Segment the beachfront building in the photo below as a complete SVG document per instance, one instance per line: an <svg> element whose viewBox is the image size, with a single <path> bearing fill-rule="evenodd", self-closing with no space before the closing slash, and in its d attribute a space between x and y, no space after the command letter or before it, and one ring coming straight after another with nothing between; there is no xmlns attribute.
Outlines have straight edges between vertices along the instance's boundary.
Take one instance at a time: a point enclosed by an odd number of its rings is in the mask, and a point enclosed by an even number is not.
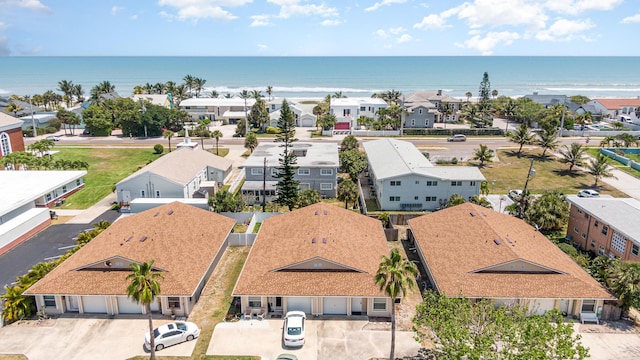
<svg viewBox="0 0 640 360"><path fill-rule="evenodd" d="M251 107L255 104L255 99L251 98L246 99L238 98L189 98L181 101L179 106L189 114L192 120L203 120L207 119L211 121L221 121L225 124L236 124L241 121L244 121L246 117L245 108L247 113L249 112Z"/></svg>
<svg viewBox="0 0 640 360"><path fill-rule="evenodd" d="M287 101L290 108L294 116L295 124L296 127L316 127L317 116L295 103ZM278 121L281 115L280 110L282 106L282 103L271 102L269 105L269 119L269 126L277 127Z"/></svg>
<svg viewBox="0 0 640 360"><path fill-rule="evenodd" d="M466 199L480 195L480 185L486 179L476 167L462 166L435 166L410 142L387 138L377 140L364 142L363 146L368 157L368 170L371 182L372 193L376 194L379 208L383 210L404 211L436 210L442 208L453 194L457 194Z"/></svg>
<svg viewBox="0 0 640 360"><path fill-rule="evenodd" d="M132 272L132 265L154 260L152 272L162 274L161 293L150 306L152 313L167 315L189 316L201 292L227 247L226 239L231 232L235 223L233 219L180 202L173 202L140 213L121 218L28 289L24 294L34 296L38 310L50 314L61 314L66 313L112 315L121 314L145 314L145 308L127 296L128 277Z"/></svg>
<svg viewBox="0 0 640 360"><path fill-rule="evenodd" d="M375 120L379 119L377 114L380 109L387 108L388 104L381 98L360 98L354 97L352 98L331 98L330 103L330 113L336 116L336 123L334 127L335 130L344 130L359 129L358 119L363 118L372 118Z"/></svg>
<svg viewBox="0 0 640 360"><path fill-rule="evenodd" d="M344 317L354 315L366 315L374 317L390 317L392 302L375 283L374 278L382 256L389 254L386 238L380 221L330 204L318 203L290 212L273 216L264 220L233 291L233 296L240 297L242 314L256 314L269 317L282 316L289 311L301 311L310 315L335 315Z"/></svg>
<svg viewBox="0 0 640 360"><path fill-rule="evenodd" d="M405 120L405 128L428 128L433 127L434 122L442 123L447 122L457 122L459 119L459 112L461 108L462 100L444 94L442 90L437 90L433 91L419 91L406 95L403 103L405 108L409 113ZM444 110L447 105L450 110L446 116Z"/></svg>
<svg viewBox="0 0 640 360"><path fill-rule="evenodd" d="M44 128L50 125L50 121L57 119L57 112L39 112L41 113L36 113L23 116L19 119L23 122L22 127L23 131L29 131L33 128L33 124L35 124L36 128Z"/></svg>
<svg viewBox="0 0 640 360"><path fill-rule="evenodd" d="M121 209L127 209L131 201L138 198L207 198L215 193L231 173L233 161L229 160L196 147L183 147L162 156L156 160L127 177L116 184L117 201L121 204Z"/></svg>
<svg viewBox="0 0 640 360"><path fill-rule="evenodd" d="M62 198L69 196L84 187L83 177L88 173L83 171L0 171L0 205L0 254L6 252L46 227L50 224L50 217L49 208Z"/></svg>
<svg viewBox="0 0 640 360"><path fill-rule="evenodd" d="M599 256L615 257L627 261L640 261L640 225L638 221L640 217L640 201L630 198L613 198L609 197L585 198L574 196L568 196L567 199L571 206L567 234L567 238L583 250L591 252Z"/></svg>
<svg viewBox="0 0 640 360"><path fill-rule="evenodd" d="M640 120L638 108L640 108L640 97L635 98L621 98L593 99L586 104L595 106L595 111L604 115L605 117L626 123L640 125Z"/></svg>
<svg viewBox="0 0 640 360"><path fill-rule="evenodd" d="M23 123L22 121L4 113L0 113L0 158L14 152L25 150L22 128Z"/></svg>
<svg viewBox="0 0 640 360"><path fill-rule="evenodd" d="M312 189L317 191L325 198L336 198L337 176L339 164L338 150L335 143L322 143L294 142L292 150L297 157L296 164L297 168L294 180L300 181L300 190ZM241 167L245 172L246 179L241 190L244 201L248 204L261 204L264 195L266 203L274 199L276 195L276 189L279 179L275 177L277 173L277 169L280 165L279 159L282 153L282 148L278 142L261 142Z"/></svg>
<svg viewBox="0 0 640 360"><path fill-rule="evenodd" d="M135 102L140 102L142 99L154 105L160 106L171 109L174 105L172 96L169 94L134 94L131 99Z"/></svg>
<svg viewBox="0 0 640 360"><path fill-rule="evenodd" d="M15 117L19 117L27 115L31 113L31 107L36 112L41 110L41 108L34 105L32 106L27 102L12 98L8 96L0 96L0 113L6 114L10 114ZM7 109L11 103L15 103L17 105L19 110L13 111L8 112Z"/></svg>
<svg viewBox="0 0 640 360"><path fill-rule="evenodd" d="M515 305L526 306L531 314L543 314L550 309L558 309L567 315L579 317L581 321L598 321L606 300L616 300L613 296L567 255L541 233L523 220L470 203L466 203L408 220L409 229L407 235L420 260L422 271L426 277L427 285L449 298L463 296L472 300L489 299L497 305Z"/></svg>

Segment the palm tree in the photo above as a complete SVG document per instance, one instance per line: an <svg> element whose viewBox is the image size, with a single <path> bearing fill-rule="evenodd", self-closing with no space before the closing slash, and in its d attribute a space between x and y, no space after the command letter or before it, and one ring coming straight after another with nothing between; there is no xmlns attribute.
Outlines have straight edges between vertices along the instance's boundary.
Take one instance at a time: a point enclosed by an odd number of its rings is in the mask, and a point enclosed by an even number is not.
<svg viewBox="0 0 640 360"><path fill-rule="evenodd" d="M456 206L462 204L466 202L466 199L460 195L458 194L454 194L447 200L446 205L447 208L450 207Z"/></svg>
<svg viewBox="0 0 640 360"><path fill-rule="evenodd" d="M597 187L599 179L604 178L615 177L611 172L611 168L609 165L609 158L602 154L598 154L595 160L592 160L587 167L589 171L589 174L593 175L595 180L594 187Z"/></svg>
<svg viewBox="0 0 640 360"><path fill-rule="evenodd" d="M75 84L73 88L73 96L75 96L78 103L84 101L84 89L83 89L81 84Z"/></svg>
<svg viewBox="0 0 640 360"><path fill-rule="evenodd" d="M491 209L493 208L493 205L487 198L478 196L479 195L473 195L469 200L469 202L475 204Z"/></svg>
<svg viewBox="0 0 640 360"><path fill-rule="evenodd" d="M219 97L219 93L215 90L211 90L210 95L211 98L217 98Z"/></svg>
<svg viewBox="0 0 640 360"><path fill-rule="evenodd" d="M465 93L465 95L467 98L467 102L470 102L470 99L472 96L473 95L472 92L469 91Z"/></svg>
<svg viewBox="0 0 640 360"><path fill-rule="evenodd" d="M330 96L333 98L343 98L347 97L343 95L342 91L338 91L336 92L332 95Z"/></svg>
<svg viewBox="0 0 640 360"><path fill-rule="evenodd" d="M508 135L511 141L520 145L517 155L518 159L521 157L522 147L526 144L530 144L533 140L533 136L530 132L526 124L522 123L516 131L509 132Z"/></svg>
<svg viewBox="0 0 640 360"><path fill-rule="evenodd" d="M560 150L560 155L563 157L559 160L563 163L569 164L569 172L571 173L574 166L582 166L584 163L585 148L581 144L577 143L572 143L570 147L564 145L564 150Z"/></svg>
<svg viewBox="0 0 640 360"><path fill-rule="evenodd" d="M11 322L19 320L31 315L32 311L32 302L29 297L21 295L25 289L17 285L12 286L5 286L5 293L0 298L4 300L4 305L0 313L7 322Z"/></svg>
<svg viewBox="0 0 640 360"><path fill-rule="evenodd" d="M348 207L348 203L351 202L355 203L358 197L358 186L352 180L348 179L341 182L337 187L337 199L345 202L345 209L349 208Z"/></svg>
<svg viewBox="0 0 640 360"><path fill-rule="evenodd" d="M614 295L618 298L618 302L621 306L623 312L627 312L637 297L637 295L640 291L640 263L632 261L624 261L622 262L616 262L618 266L614 266L614 270L609 272L610 279L608 279L611 284L611 289Z"/></svg>
<svg viewBox="0 0 640 360"><path fill-rule="evenodd" d="M193 86L194 86L196 98L198 97L200 93L203 89L206 82L206 79L198 78L194 78Z"/></svg>
<svg viewBox="0 0 640 360"><path fill-rule="evenodd" d="M8 106L6 107L5 112L8 113L12 112L14 113L14 117L17 117L17 112L24 110L24 109L14 102L9 102Z"/></svg>
<svg viewBox="0 0 640 360"><path fill-rule="evenodd" d="M267 87L266 91L269 96L269 101L271 101L271 97L273 93L273 87L271 86L267 86Z"/></svg>
<svg viewBox="0 0 640 360"><path fill-rule="evenodd" d="M601 147L606 147L611 146L611 143L615 141L615 137L613 136L607 136L603 138L599 145Z"/></svg>
<svg viewBox="0 0 640 360"><path fill-rule="evenodd" d="M492 90L491 94L494 99L498 96L499 93L498 90L494 89L495 90Z"/></svg>
<svg viewBox="0 0 640 360"><path fill-rule="evenodd" d="M537 142L539 146L543 147L543 152L541 156L544 158L547 150L555 150L559 146L559 142L557 138L557 131L547 131L546 129L541 132L537 134L539 138Z"/></svg>
<svg viewBox="0 0 640 360"><path fill-rule="evenodd" d="M475 151L473 159L475 160L479 160L480 162L480 167L483 167L485 162L492 162L492 159L494 155L494 151L488 148L489 147L483 144L480 144L480 147Z"/></svg>
<svg viewBox="0 0 640 360"><path fill-rule="evenodd" d="M167 130L163 132L163 137L168 139L169 152L171 152L171 139L175 134L174 132L170 130Z"/></svg>
<svg viewBox="0 0 640 360"><path fill-rule="evenodd" d="M245 148L249 149L251 153L252 153L255 148L256 148L258 144L258 140L256 135L255 133L251 131L252 132L247 132L245 139L244 146Z"/></svg>
<svg viewBox="0 0 640 360"><path fill-rule="evenodd" d="M191 96L192 90L194 84L194 80L195 78L191 75L188 74L183 78L184 84L187 89L187 95L190 96Z"/></svg>
<svg viewBox="0 0 640 360"><path fill-rule="evenodd" d="M252 90L250 93L252 98L255 98L253 99L257 100L263 97L260 90Z"/></svg>
<svg viewBox="0 0 640 360"><path fill-rule="evenodd" d="M133 272L125 278L131 281L127 288L127 295L138 303L143 305L148 316L148 320L150 340L150 359L155 360L155 341L154 339L152 317L150 305L161 292L161 289L158 280L163 279L163 275L153 270L153 267L154 259L140 264L136 263L131 264Z"/></svg>
<svg viewBox="0 0 640 360"><path fill-rule="evenodd" d="M204 119L206 120L198 120L197 130L198 130L200 134L201 140L202 149L204 149L204 136L207 130L210 120L208 119Z"/></svg>
<svg viewBox="0 0 640 360"><path fill-rule="evenodd" d="M212 137L215 138L216 142L216 155L219 155L219 148L218 146L219 140L222 136L223 138L223 133L219 130L214 130L211 134Z"/></svg>
<svg viewBox="0 0 640 360"><path fill-rule="evenodd" d="M412 279L417 276L418 270L415 264L409 260L403 259L398 249L396 248L390 252L390 257L382 256L382 260L376 273L375 278L376 284L390 297L391 315L391 339L390 360L395 360L395 332L396 328L395 315L395 299L399 296L406 296L407 291L415 287L415 281Z"/></svg>
<svg viewBox="0 0 640 360"><path fill-rule="evenodd" d="M60 91L64 94L67 107L68 109L71 106L72 98L74 90L74 86L72 82L66 80L62 80L58 82L58 89L56 89Z"/></svg>
<svg viewBox="0 0 640 360"><path fill-rule="evenodd" d="M251 96L248 90L244 89L238 94L240 98L244 99L244 103L245 123L245 135L247 134L249 129L248 126L247 106L247 101Z"/></svg>

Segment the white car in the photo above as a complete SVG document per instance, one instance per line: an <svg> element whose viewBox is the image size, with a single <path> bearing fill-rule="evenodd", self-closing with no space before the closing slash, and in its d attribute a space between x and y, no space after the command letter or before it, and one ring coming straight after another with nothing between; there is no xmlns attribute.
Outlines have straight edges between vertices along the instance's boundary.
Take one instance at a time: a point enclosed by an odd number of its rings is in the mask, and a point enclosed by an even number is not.
<svg viewBox="0 0 640 360"><path fill-rule="evenodd" d="M47 135L46 140L56 141L60 141L62 137L53 135L52 136L48 136Z"/></svg>
<svg viewBox="0 0 640 360"><path fill-rule="evenodd" d="M578 194L579 197L591 198L594 197L599 197L600 195L598 191L592 190L586 189L588 190L581 190Z"/></svg>
<svg viewBox="0 0 640 360"><path fill-rule="evenodd" d="M163 349L163 348L187 341L191 341L199 337L200 330L196 324L191 322L185 322L178 321L166 324L154 329L154 339L156 352ZM151 347L149 333L147 332L145 336L145 343L144 347L149 352Z"/></svg>
<svg viewBox="0 0 640 360"><path fill-rule="evenodd" d="M509 190L508 196L513 200L515 200L519 199L522 195L522 190L518 190L514 189L515 190Z"/></svg>
<svg viewBox="0 0 640 360"><path fill-rule="evenodd" d="M305 326L306 314L301 311L290 311L285 315L283 334L284 345L290 347L300 347L304 345L305 339Z"/></svg>
<svg viewBox="0 0 640 360"><path fill-rule="evenodd" d="M462 142L466 141L466 136L462 134L457 134L447 139L447 141L452 142Z"/></svg>

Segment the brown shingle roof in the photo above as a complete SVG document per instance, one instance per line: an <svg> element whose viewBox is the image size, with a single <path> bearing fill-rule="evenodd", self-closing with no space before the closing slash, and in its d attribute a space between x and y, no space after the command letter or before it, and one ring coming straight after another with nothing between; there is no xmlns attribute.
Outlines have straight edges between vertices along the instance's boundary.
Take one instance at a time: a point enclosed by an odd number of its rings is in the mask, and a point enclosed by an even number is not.
<svg viewBox="0 0 640 360"><path fill-rule="evenodd" d="M625 98L621 99L594 99L601 104L606 108L610 110L614 110L619 109L624 106L636 106L634 107L640 106L640 98Z"/></svg>
<svg viewBox="0 0 640 360"><path fill-rule="evenodd" d="M383 229L379 220L370 218L333 205L319 203L288 213L271 217L263 223L234 290L234 295L359 296L381 296L381 292L374 282L374 276L383 255L389 254ZM327 272L317 271L273 271L297 264L307 264L305 268L312 268L316 263L324 261L335 264L344 270Z"/></svg>
<svg viewBox="0 0 640 360"><path fill-rule="evenodd" d="M155 260L154 267L163 270L164 279L160 280L162 295L189 296L193 294L206 271L222 247L235 222L234 220L215 213L177 202L173 202L118 220L29 289L27 294L125 295L128 282L125 278L130 273L129 269L111 271L93 270L81 270L89 265L94 264L102 265L106 260L116 257L141 262ZM144 241L139 240L146 236Z"/></svg>
<svg viewBox="0 0 640 360"><path fill-rule="evenodd" d="M543 235L522 220L469 203L464 204L412 219L408 221L417 242L417 246L426 260L428 267L434 278L439 291L450 296L456 296L461 292L465 297L509 298L584 298L609 299L613 297L597 282L569 257ZM520 273L476 272L476 271L511 262L529 263L551 270L555 273ZM499 240L499 245L493 240Z"/></svg>

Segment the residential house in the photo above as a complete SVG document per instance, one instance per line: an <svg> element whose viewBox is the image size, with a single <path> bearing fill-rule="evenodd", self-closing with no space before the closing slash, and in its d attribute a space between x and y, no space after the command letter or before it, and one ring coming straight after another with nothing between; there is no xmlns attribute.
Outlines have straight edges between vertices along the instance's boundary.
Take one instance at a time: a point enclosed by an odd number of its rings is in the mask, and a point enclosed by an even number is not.
<svg viewBox="0 0 640 360"><path fill-rule="evenodd" d="M293 114L294 114L295 126L300 127L316 127L317 116L312 113L307 111L296 103L288 102L288 104ZM268 125L276 127L281 114L280 110L282 106L272 101L269 106L270 111L269 116L270 120Z"/></svg>
<svg viewBox="0 0 640 360"><path fill-rule="evenodd" d="M131 96L133 101L138 102L143 99L148 102L154 105L160 106L171 109L174 106L172 94L135 94Z"/></svg>
<svg viewBox="0 0 640 360"><path fill-rule="evenodd" d="M241 121L245 121L246 115L255 103L255 98L244 99L240 98L189 98L181 101L179 107L189 113L192 120L203 120L207 119L211 121L221 121L225 124L236 124Z"/></svg>
<svg viewBox="0 0 640 360"><path fill-rule="evenodd" d="M25 151L22 128L22 121L4 113L0 113L0 158L13 152L20 151Z"/></svg>
<svg viewBox="0 0 640 360"><path fill-rule="evenodd" d="M608 197L584 198L571 195L567 197L570 204L570 210L567 237L582 250L591 252L597 255L631 261L640 261L640 225L638 221L640 217L640 201L630 198L614 198Z"/></svg>
<svg viewBox="0 0 640 360"><path fill-rule="evenodd" d="M344 130L359 129L358 119L366 117L376 120L379 118L377 114L380 109L387 108L388 104L381 98L367 98L349 97L347 98L331 98L330 103L330 113L336 116L336 123L333 129L340 130Z"/></svg>
<svg viewBox="0 0 640 360"><path fill-rule="evenodd" d="M640 119L639 117L640 113L636 111L640 106L640 97L636 98L601 99L594 99L588 102L587 105L593 105L598 113L602 114L606 117L614 119L618 121L640 125Z"/></svg>
<svg viewBox="0 0 640 360"><path fill-rule="evenodd" d="M31 113L31 107L36 112L42 110L42 108L34 105L31 105L27 102L15 99L5 96L0 96L0 113L10 114L16 117L19 117L27 115ZM6 110L10 103L16 103L21 110L14 112L7 112Z"/></svg>
<svg viewBox="0 0 640 360"><path fill-rule="evenodd" d="M153 162L137 171L116 184L117 200L124 210L132 200L139 197L144 198L182 198L207 197L213 195L231 173L233 161L218 156L197 147L182 147L162 156Z"/></svg>
<svg viewBox="0 0 640 360"><path fill-rule="evenodd" d="M198 300L202 290L226 248L226 239L235 224L234 220L215 213L177 202L173 202L133 215L121 218L58 266L23 294L35 296L38 310L51 314L74 313L87 314L145 314L145 308L127 296L128 277L132 272L131 265L154 260L153 271L162 275L160 282L161 293L151 305L151 311L165 315L189 315Z"/></svg>
<svg viewBox="0 0 640 360"><path fill-rule="evenodd" d="M543 105L546 109L554 105L564 104L568 105L573 104L570 99L567 95L545 94L540 94L537 92L533 92L533 94L529 94L524 96L525 99L529 99L536 103Z"/></svg>
<svg viewBox="0 0 640 360"><path fill-rule="evenodd" d="M467 199L480 194L480 184L486 180L477 167L463 166L435 166L410 142L388 138L364 142L363 146L368 157L368 172L372 182L370 186L376 196L380 209L385 210L436 210L443 207L446 202L452 195L457 194Z"/></svg>
<svg viewBox="0 0 640 360"><path fill-rule="evenodd" d="M314 315L362 315L386 317L390 315L391 302L375 283L374 278L382 256L389 254L383 229L379 220L355 213L337 206L324 203L318 203L307 207L271 217L263 222L234 289L233 295L241 298L242 312L248 311L282 315L289 311L297 310Z"/></svg>
<svg viewBox="0 0 640 360"><path fill-rule="evenodd" d="M337 183L337 175L339 164L338 149L335 143L323 143L293 142L292 152L297 156L296 162L297 170L294 178L300 182L300 190L313 189L317 191L325 198L331 198L336 197ZM277 169L280 165L279 159L283 150L280 143L274 142L261 142L241 167L245 169L246 179L241 190L243 198L247 204L261 203L264 195L267 203L276 197L276 189L279 178L276 177Z"/></svg>
<svg viewBox="0 0 640 360"><path fill-rule="evenodd" d="M405 97L403 102L405 109L409 112L405 119L405 128L432 128L435 122L443 123L446 122L457 122L459 119L459 113L463 101L445 94L441 89L434 91L419 91L409 94ZM444 109L447 105L450 109L450 113L445 116Z"/></svg>
<svg viewBox="0 0 640 360"><path fill-rule="evenodd" d="M24 132L28 132L31 136L34 123L36 128L44 128L50 126L50 122L57 119L57 112L41 112L37 113L31 114L20 117L20 119L22 122L22 128Z"/></svg>
<svg viewBox="0 0 640 360"><path fill-rule="evenodd" d="M83 171L0 171L0 205L0 254L11 249L49 225L51 220L49 210L60 199L71 195L84 187L83 177L88 173Z"/></svg>
<svg viewBox="0 0 640 360"><path fill-rule="evenodd" d="M513 305L526 306L531 314L541 314L552 309L558 309L566 314L578 316L583 320L597 321L605 300L616 300L613 296L567 255L543 235L523 220L470 203L456 206L408 220L408 237L415 249L431 286L441 294L451 297L463 296L472 300L489 299L497 305Z"/></svg>

